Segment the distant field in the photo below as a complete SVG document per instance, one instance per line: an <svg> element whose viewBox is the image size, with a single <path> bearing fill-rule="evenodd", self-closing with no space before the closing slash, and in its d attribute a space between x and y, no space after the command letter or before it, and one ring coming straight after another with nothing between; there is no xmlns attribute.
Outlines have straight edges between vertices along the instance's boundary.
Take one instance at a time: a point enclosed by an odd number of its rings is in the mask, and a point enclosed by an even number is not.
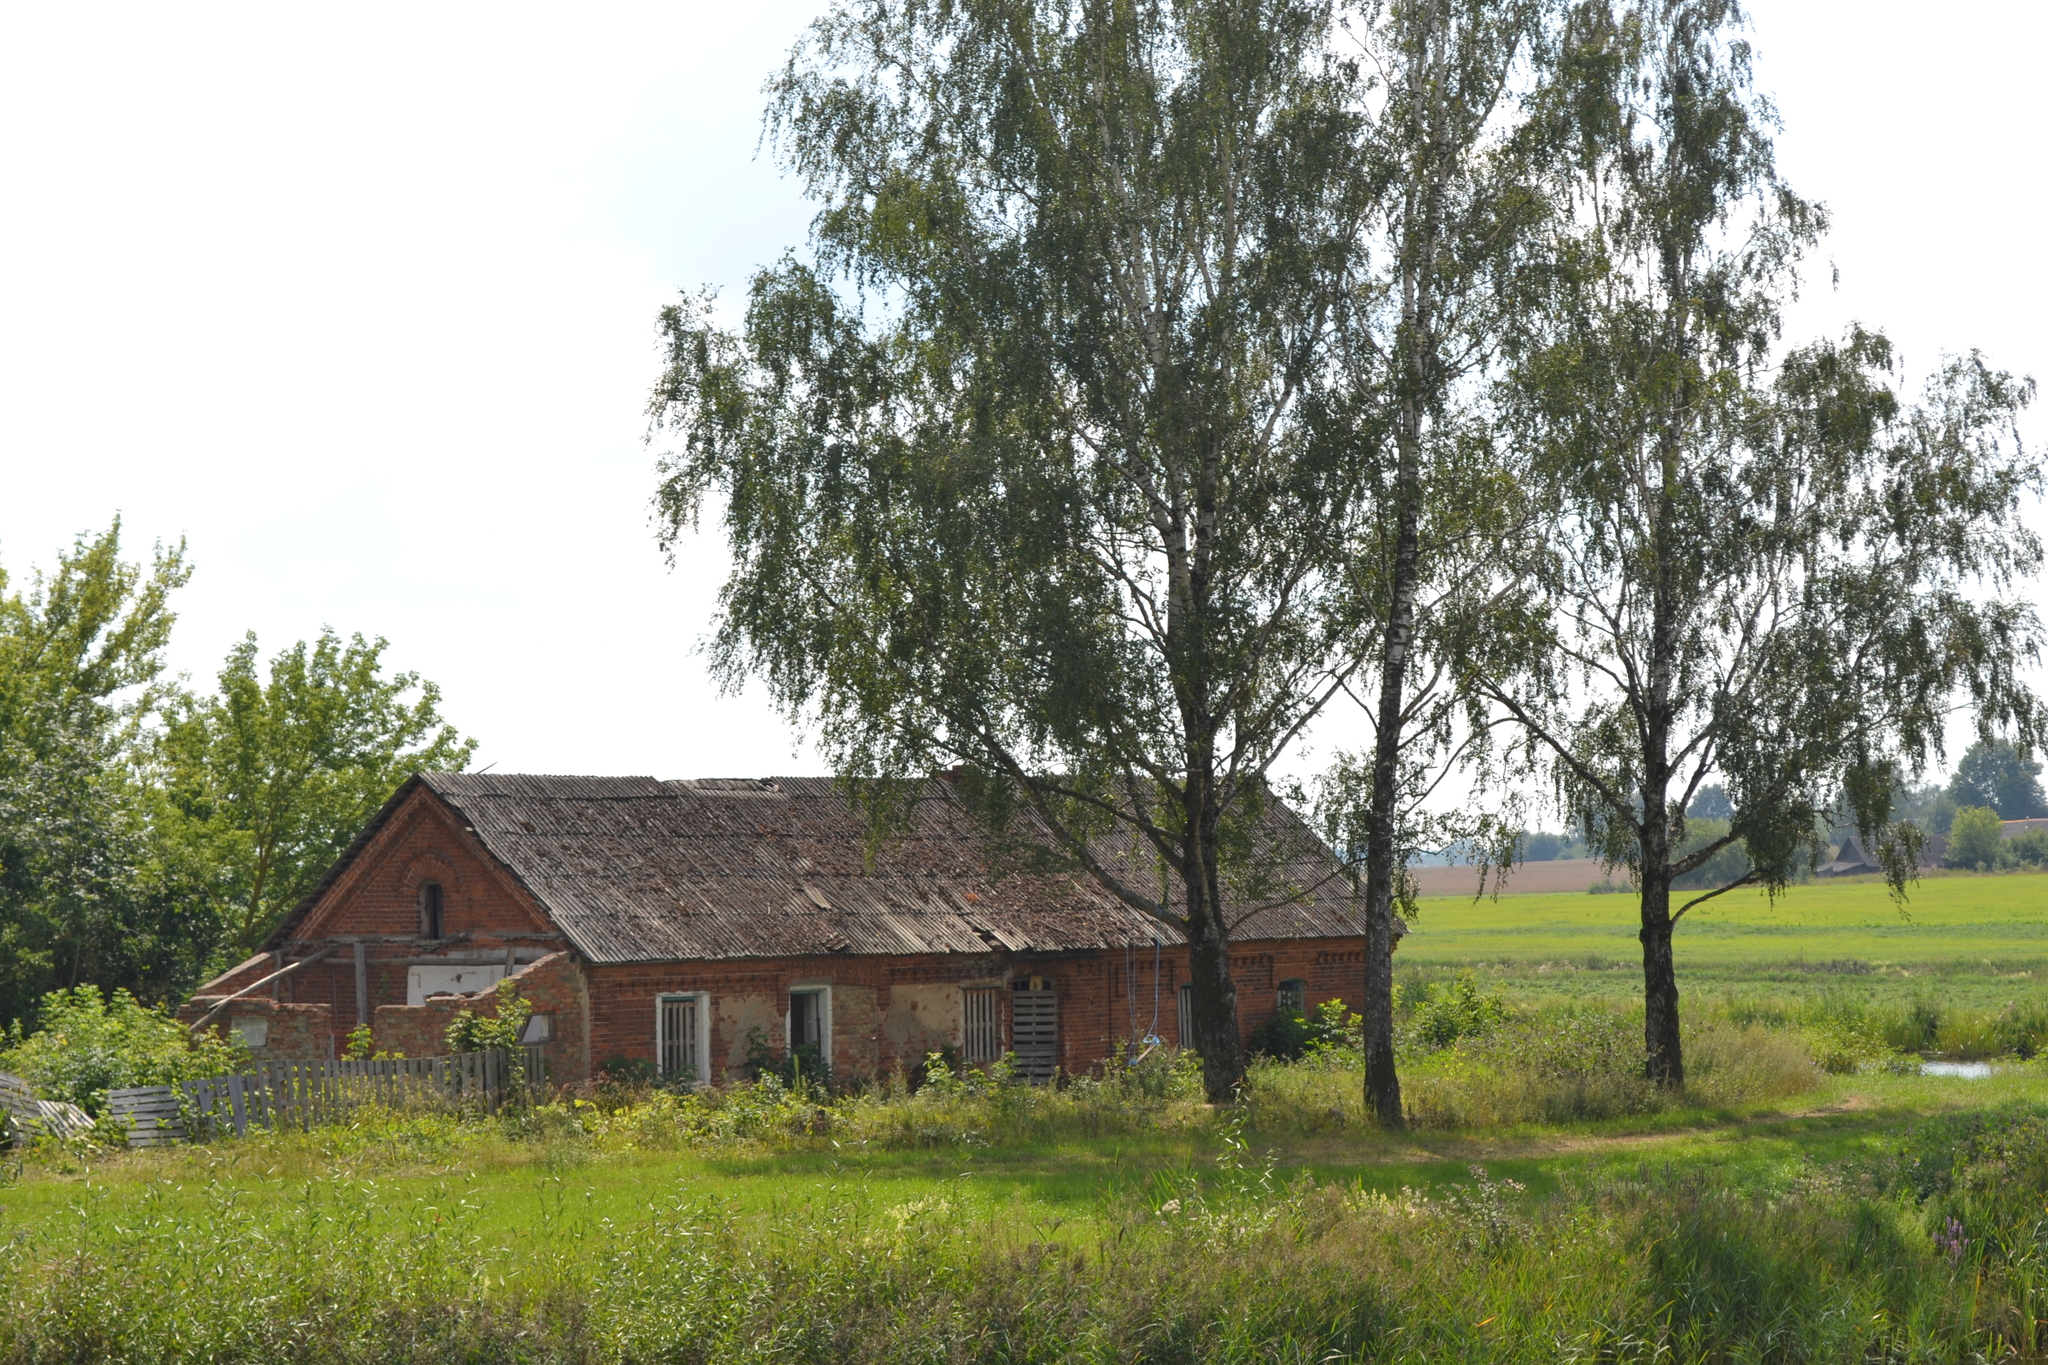
<svg viewBox="0 0 2048 1365"><path fill-rule="evenodd" d="M1938 988L1951 1003L1981 1006L2048 987L2048 875L1930 877L1911 887L1902 907L1879 880L1861 879L1795 886L1773 902L1760 893L1731 893L1691 910L1677 927L1675 948L1682 982L1696 990L1764 986L1801 991L1834 987L1903 993ZM1541 993L1616 994L1639 989L1635 899L1631 894L1591 895L1582 891L1479 898L1463 895L1425 897L1396 960L1405 971L1474 967Z"/></svg>

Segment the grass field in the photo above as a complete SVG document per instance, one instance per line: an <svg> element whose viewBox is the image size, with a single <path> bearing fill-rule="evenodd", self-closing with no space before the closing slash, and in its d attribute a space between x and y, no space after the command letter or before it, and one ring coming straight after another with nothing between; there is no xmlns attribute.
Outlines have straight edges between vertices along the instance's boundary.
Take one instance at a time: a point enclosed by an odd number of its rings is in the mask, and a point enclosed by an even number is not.
<svg viewBox="0 0 2048 1365"><path fill-rule="evenodd" d="M1692 909L1676 929L1675 951L1682 990L1700 996L1732 991L1794 995L1844 989L1887 1000L1934 990L1951 1004L1989 1009L2048 988L2048 875L1932 875L1911 886L1904 903L1894 901L1881 881L1867 877L1793 886L1774 901L1760 893L1734 892ZM1470 967L1518 994L1628 997L1640 991L1640 957L1632 896L1580 893L1488 897L1426 897L1396 960L1411 975Z"/></svg>
<svg viewBox="0 0 2048 1365"><path fill-rule="evenodd" d="M1354 1053L1259 1067L1235 1110L1198 1103L1188 1066L1172 1059L1053 1092L964 1081L829 1100L756 1086L719 1096L604 1095L495 1119L366 1111L350 1124L144 1153L42 1146L0 1177L0 1365L85 1361L820 1362L1982 1360L2048 1356L2048 1061L2006 1057L1979 1080L1923 1075L1856 1000L1937 998L1945 1010L2007 1008L2045 994L2047 877L1956 877L1923 882L1903 918L1880 885L1837 883L1711 905L1680 929L1694 1090L1662 1097L1641 1083L1636 963L1625 896L1429 900L1402 950L1404 1073L1419 1127L1390 1133L1365 1122ZM1465 970L1509 1007L1448 1044L1418 1042L1441 979ZM1805 1001L1801 1008L1734 1010L1735 999Z"/></svg>

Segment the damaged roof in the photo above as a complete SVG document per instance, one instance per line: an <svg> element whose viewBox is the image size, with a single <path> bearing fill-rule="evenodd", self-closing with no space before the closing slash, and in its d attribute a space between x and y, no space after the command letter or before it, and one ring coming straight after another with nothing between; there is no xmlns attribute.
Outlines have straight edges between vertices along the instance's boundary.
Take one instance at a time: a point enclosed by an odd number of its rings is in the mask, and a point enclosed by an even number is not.
<svg viewBox="0 0 2048 1365"><path fill-rule="evenodd" d="M656 962L837 953L884 955L1064 951L1182 942L1180 932L1123 903L1085 873L1032 873L991 868L991 847L937 780L908 816L908 830L869 851L863 817L830 778L663 781L652 778L429 773L418 778L534 896L577 949L592 963ZM1267 819L1291 856L1280 861L1257 905L1231 906L1234 939L1357 937L1344 882L1329 854L1292 813L1276 806ZM1098 857L1143 871L1133 880L1158 890L1156 860L1132 844L1098 848Z"/></svg>

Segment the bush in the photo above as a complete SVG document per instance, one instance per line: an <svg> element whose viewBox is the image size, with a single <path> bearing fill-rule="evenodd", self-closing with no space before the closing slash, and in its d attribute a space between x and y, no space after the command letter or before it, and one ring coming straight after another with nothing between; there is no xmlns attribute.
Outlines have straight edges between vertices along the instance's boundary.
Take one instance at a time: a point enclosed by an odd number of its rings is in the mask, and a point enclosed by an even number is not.
<svg viewBox="0 0 2048 1365"><path fill-rule="evenodd" d="M451 1052L459 1054L501 1048L515 1050L520 1047L520 1036L531 1014L531 1006L519 995L517 983L509 977L497 983L496 1016L481 1016L467 1008L460 1010L451 1021L446 1031L447 1044Z"/></svg>
<svg viewBox="0 0 2048 1365"><path fill-rule="evenodd" d="M2017 862L2036 867L2048 866L2048 830L2034 829L2009 842L2009 850Z"/></svg>
<svg viewBox="0 0 2048 1365"><path fill-rule="evenodd" d="M1289 1010L1277 1011L1253 1031L1250 1040L1251 1054L1288 1061L1296 1061L1307 1055L1328 1050L1360 1047L1363 1017L1349 1012L1343 1000L1332 1000L1317 1006L1311 1018Z"/></svg>
<svg viewBox="0 0 2048 1365"><path fill-rule="evenodd" d="M233 1036L224 1039L211 1031L193 1040L187 1027L164 1009L146 1007L121 989L104 999L94 987L84 985L44 996L39 1013L43 1024L36 1033L24 1035L18 1022L6 1036L6 1049L0 1052L0 1069L20 1075L45 1098L74 1102L96 1117L104 1113L107 1091L118 1088L165 1084L245 1072L251 1064L247 1049Z"/></svg>
<svg viewBox="0 0 2048 1365"><path fill-rule="evenodd" d="M1446 1048L1464 1038L1476 1038L1492 1032L1508 1019L1508 1008L1499 993L1482 993L1470 969L1459 972L1452 981L1423 987L1412 1013L1407 1032L1410 1043L1427 1051Z"/></svg>
<svg viewBox="0 0 2048 1365"><path fill-rule="evenodd" d="M2004 848L2002 823L1996 811L1986 807L1966 807L1957 812L1950 830L1946 861L1953 867L1988 870L1997 866Z"/></svg>

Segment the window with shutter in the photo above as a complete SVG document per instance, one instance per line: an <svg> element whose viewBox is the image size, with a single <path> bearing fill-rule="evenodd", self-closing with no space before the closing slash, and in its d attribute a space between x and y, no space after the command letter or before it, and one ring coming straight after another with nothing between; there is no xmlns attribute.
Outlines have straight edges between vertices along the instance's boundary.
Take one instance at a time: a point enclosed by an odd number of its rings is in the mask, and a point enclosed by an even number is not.
<svg viewBox="0 0 2048 1365"><path fill-rule="evenodd" d="M979 1065L994 1062L1003 1054L999 990L992 988L968 988L963 991L963 1020L962 1057L967 1063Z"/></svg>
<svg viewBox="0 0 2048 1365"><path fill-rule="evenodd" d="M657 1055L659 1071L663 1077L689 1083L702 1083L709 1080L705 998L701 994L661 996L657 1003Z"/></svg>
<svg viewBox="0 0 2048 1365"><path fill-rule="evenodd" d="M1057 999L1052 983L1039 978L1018 981L1012 995L1011 1047L1019 1073L1034 1082L1050 1082L1058 1068Z"/></svg>

